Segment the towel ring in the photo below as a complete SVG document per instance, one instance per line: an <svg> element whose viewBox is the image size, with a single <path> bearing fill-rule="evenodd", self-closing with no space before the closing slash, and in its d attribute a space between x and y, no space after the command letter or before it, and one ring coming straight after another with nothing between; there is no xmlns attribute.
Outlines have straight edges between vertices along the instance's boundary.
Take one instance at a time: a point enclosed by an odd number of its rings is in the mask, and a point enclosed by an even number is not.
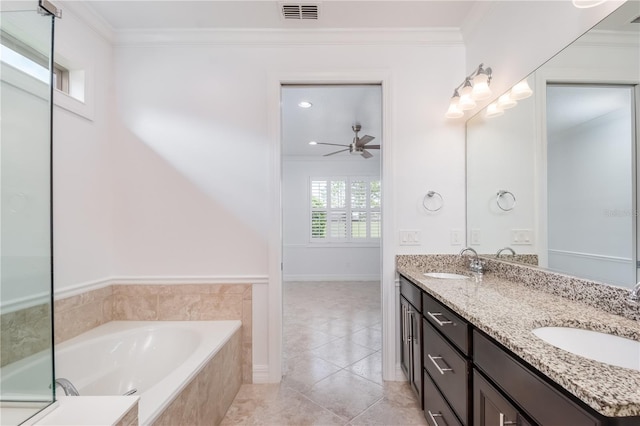
<svg viewBox="0 0 640 426"><path fill-rule="evenodd" d="M498 190L497 195L496 202L499 208L504 211L512 211L516 204L516 198L512 192L505 190ZM512 201L503 203L501 205L501 198L507 200L511 197Z"/></svg>
<svg viewBox="0 0 640 426"><path fill-rule="evenodd" d="M434 191L432 191L427 192L427 193L423 199L423 206L426 210L431 212L435 212L440 211L444 204L443 196L439 193ZM434 208L429 208L428 205L428 200L430 199L435 199L433 200L439 199L438 203L440 207Z"/></svg>

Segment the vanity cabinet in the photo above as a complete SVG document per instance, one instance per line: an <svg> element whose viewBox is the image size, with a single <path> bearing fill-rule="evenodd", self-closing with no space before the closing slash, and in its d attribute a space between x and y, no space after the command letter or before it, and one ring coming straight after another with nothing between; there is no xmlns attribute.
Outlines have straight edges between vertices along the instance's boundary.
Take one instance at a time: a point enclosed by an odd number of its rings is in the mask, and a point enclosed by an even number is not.
<svg viewBox="0 0 640 426"><path fill-rule="evenodd" d="M422 290L401 276L400 283L400 312L401 336L402 340L401 349L401 365L402 369L409 381L419 401L422 401L422 396L423 392L422 385L422 314Z"/></svg>
<svg viewBox="0 0 640 426"><path fill-rule="evenodd" d="M430 426L456 425L467 426L535 426L640 426L640 417L606 417L592 409L555 383L442 303L401 276L400 280L401 290L402 366L424 408L424 416Z"/></svg>

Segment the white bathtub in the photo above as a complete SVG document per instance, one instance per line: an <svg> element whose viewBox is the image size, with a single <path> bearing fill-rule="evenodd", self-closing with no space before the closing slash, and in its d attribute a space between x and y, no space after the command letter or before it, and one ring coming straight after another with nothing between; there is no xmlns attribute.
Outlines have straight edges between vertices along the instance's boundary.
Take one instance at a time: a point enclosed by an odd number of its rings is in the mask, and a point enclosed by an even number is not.
<svg viewBox="0 0 640 426"><path fill-rule="evenodd" d="M56 346L56 377L69 379L76 387L81 395L121 395L132 389L137 389L135 395L139 396L139 421L141 425L151 424L241 326L241 321L113 321L91 330Z"/></svg>

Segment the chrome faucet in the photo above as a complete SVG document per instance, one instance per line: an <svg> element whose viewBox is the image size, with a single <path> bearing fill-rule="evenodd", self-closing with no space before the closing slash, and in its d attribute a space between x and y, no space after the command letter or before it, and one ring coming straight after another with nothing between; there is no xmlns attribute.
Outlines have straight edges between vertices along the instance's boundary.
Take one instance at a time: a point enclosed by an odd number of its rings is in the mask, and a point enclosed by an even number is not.
<svg viewBox="0 0 640 426"><path fill-rule="evenodd" d="M640 282L638 282L633 288L630 295L628 299L630 302L634 302L636 303L640 302Z"/></svg>
<svg viewBox="0 0 640 426"><path fill-rule="evenodd" d="M65 395L70 396L79 396L79 392L78 391L75 387L68 379L63 378L59 378L55 380L55 383L61 387L64 391Z"/></svg>
<svg viewBox="0 0 640 426"><path fill-rule="evenodd" d="M504 251L510 251L511 253L511 255L515 256L516 253L515 252L512 248L508 247L505 247L497 251L496 256L496 258L499 258L501 253Z"/></svg>
<svg viewBox="0 0 640 426"><path fill-rule="evenodd" d="M469 251L473 253L474 257L474 258L470 260L469 267L470 270L479 274L483 274L483 264L479 259L477 252L473 248L469 247L462 249L458 255L463 256L465 252Z"/></svg>

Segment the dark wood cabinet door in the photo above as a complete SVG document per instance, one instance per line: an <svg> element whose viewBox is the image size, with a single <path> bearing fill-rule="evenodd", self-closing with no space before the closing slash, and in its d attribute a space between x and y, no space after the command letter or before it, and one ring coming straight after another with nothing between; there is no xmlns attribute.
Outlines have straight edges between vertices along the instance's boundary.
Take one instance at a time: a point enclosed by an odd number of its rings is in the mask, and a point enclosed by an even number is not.
<svg viewBox="0 0 640 426"><path fill-rule="evenodd" d="M530 426L514 406L509 403L499 392L476 371L474 369L473 379L474 383L473 387L474 401L474 413L473 417L475 426Z"/></svg>

